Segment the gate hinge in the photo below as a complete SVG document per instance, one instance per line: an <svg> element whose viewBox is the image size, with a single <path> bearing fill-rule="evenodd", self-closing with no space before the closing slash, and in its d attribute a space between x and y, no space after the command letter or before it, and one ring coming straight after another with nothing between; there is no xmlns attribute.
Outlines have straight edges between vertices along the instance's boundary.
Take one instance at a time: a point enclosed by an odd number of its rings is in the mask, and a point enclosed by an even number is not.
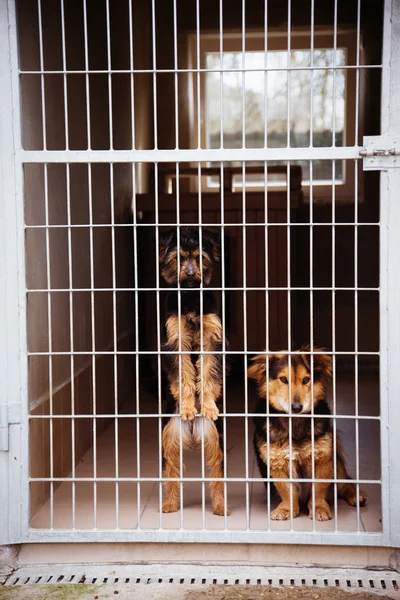
<svg viewBox="0 0 400 600"><path fill-rule="evenodd" d="M0 405L0 452L8 452L9 448L9 428L10 424L16 424L20 423L21 419L21 408L19 403L12 403L8 404L2 403Z"/></svg>
<svg viewBox="0 0 400 600"><path fill-rule="evenodd" d="M387 170L385 169L400 167L400 137L384 136L364 136L363 141L364 147L358 152L363 159L363 168L365 171L370 170Z"/></svg>

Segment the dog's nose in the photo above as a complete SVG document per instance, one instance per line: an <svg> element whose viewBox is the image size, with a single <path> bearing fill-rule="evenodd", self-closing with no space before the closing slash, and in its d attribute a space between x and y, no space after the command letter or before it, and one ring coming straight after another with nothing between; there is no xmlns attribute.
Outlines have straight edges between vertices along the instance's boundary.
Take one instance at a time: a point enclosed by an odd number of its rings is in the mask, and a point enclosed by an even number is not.
<svg viewBox="0 0 400 600"><path fill-rule="evenodd" d="M188 277L193 277L195 274L195 270L193 265L189 264L186 269L186 273Z"/></svg>
<svg viewBox="0 0 400 600"><path fill-rule="evenodd" d="M302 404L300 403L293 403L292 406L292 412L295 413L300 413L302 409Z"/></svg>

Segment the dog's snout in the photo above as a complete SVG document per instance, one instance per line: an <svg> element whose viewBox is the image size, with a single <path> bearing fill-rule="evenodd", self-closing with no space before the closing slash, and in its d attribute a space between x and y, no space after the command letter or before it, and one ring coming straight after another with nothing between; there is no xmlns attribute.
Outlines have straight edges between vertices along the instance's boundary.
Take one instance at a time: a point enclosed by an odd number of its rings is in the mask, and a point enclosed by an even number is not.
<svg viewBox="0 0 400 600"><path fill-rule="evenodd" d="M186 268L186 273L188 277L193 277L195 274L195 269L193 264L189 263Z"/></svg>
<svg viewBox="0 0 400 600"><path fill-rule="evenodd" d="M303 407L301 403L299 402L296 402L292 403L292 412L295 413L300 413Z"/></svg>

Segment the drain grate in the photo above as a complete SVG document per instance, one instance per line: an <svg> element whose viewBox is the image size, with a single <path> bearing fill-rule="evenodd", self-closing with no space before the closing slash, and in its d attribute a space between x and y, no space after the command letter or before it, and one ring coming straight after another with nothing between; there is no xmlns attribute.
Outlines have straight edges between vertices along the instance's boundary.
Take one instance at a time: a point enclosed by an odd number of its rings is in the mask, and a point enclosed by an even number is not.
<svg viewBox="0 0 400 600"><path fill-rule="evenodd" d="M91 566L75 565L59 565L50 572L47 565L19 569L2 584L6 586L14 586L44 584L63 584L122 585L126 584L147 585L169 584L206 586L211 585L259 585L277 587L285 586L298 587L312 586L341 588L350 592L363 591L400 599L400 575L392 571L376 571L356 569L289 568L230 566L212 567L204 565L165 565L121 565L117 566L103 565ZM171 577L171 571L175 573Z"/></svg>

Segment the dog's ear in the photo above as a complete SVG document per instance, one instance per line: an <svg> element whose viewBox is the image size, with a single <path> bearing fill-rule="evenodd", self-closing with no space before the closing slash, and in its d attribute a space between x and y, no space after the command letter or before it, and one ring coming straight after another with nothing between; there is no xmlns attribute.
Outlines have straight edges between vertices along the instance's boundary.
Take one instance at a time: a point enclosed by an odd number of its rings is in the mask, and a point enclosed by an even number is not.
<svg viewBox="0 0 400 600"><path fill-rule="evenodd" d="M176 235L176 230L172 228L167 230L160 232L159 237L159 260L161 264L165 259L169 249Z"/></svg>
<svg viewBox="0 0 400 600"><path fill-rule="evenodd" d="M215 261L220 261L220 236L219 232L215 231L206 228L202 228L202 240L203 246L212 256Z"/></svg>
<svg viewBox="0 0 400 600"><path fill-rule="evenodd" d="M266 354L261 354L256 356L251 359L252 364L249 367L247 373L248 373L248 377L255 380L259 383L266 379L266 364L268 359Z"/></svg>
<svg viewBox="0 0 400 600"><path fill-rule="evenodd" d="M332 378L332 360L331 356L324 353L326 349L318 347L314 347L313 350L314 353L313 360L314 377L317 379L325 378L329 380ZM311 359L310 355L303 354L302 358L304 362L310 370ZM299 352L309 352L311 346L307 345L301 348Z"/></svg>

